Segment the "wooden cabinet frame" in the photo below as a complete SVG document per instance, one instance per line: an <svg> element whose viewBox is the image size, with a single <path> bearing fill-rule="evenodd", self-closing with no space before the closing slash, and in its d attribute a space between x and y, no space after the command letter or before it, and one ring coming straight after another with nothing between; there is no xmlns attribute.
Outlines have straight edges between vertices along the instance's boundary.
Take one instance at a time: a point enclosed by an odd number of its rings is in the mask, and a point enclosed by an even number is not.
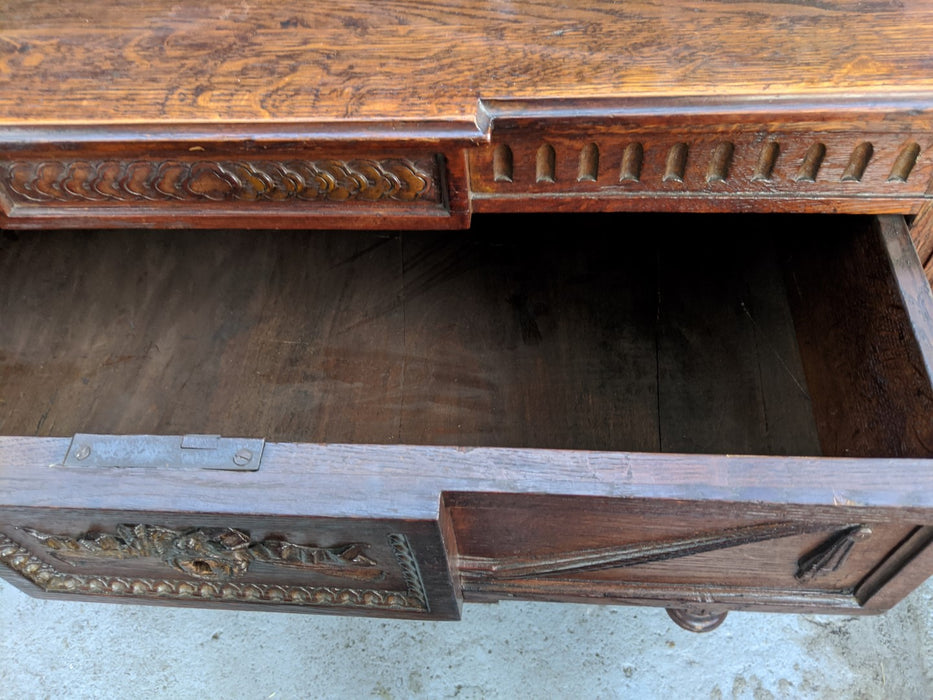
<svg viewBox="0 0 933 700"><path fill-rule="evenodd" d="M7 285L0 298L0 488L0 574L37 596L455 619L463 602L515 598L666 606L678 624L700 631L717 626L728 609L872 613L889 608L933 572L933 295L933 91L933 7L925 0L869 7L842 0L817 6L629 3L622 9L587 0L571 8L529 3L387 5L371 2L301 11L263 0L249 13L203 11L150 0L130 11L115 0L98 6L102 24L44 1L5 10L0 67L0 263ZM666 370L652 353L669 340L687 364L727 335L720 314L762 348L754 392L776 377L766 412L786 418L780 441L741 440L743 402L723 392L708 410L736 413L735 430L711 428L700 388L673 408L681 435L660 438L665 386L690 386L691 369ZM187 456L142 466L133 460L146 435L178 435L179 449L203 449L219 425L226 436L267 440L261 453L238 451L210 469L184 468ZM627 433L621 378L644 379L659 424ZM650 311L671 288L674 312L708 324L702 345L686 331L669 339ZM760 269L762 317L748 307L757 285L715 263L739 252ZM98 464L94 433L116 437L123 455ZM612 269L625 252L600 242L629 234L637 261ZM266 250L220 229L270 230ZM646 362L617 348L629 320ZM409 361L419 362L423 388L402 392ZM543 243L502 252L522 227ZM725 285L721 304L700 300L711 278ZM358 306L358 323L337 327L342 304ZM360 231L381 231L365 245L339 247ZM489 309L474 335L466 314ZM142 247L124 229L153 229ZM681 253L664 280L667 245ZM417 423L389 431L390 413ZM52 233L52 229L109 230L93 234ZM414 309L419 337L406 339ZM492 410L486 397L509 395ZM109 383L88 370L89 356Z"/></svg>

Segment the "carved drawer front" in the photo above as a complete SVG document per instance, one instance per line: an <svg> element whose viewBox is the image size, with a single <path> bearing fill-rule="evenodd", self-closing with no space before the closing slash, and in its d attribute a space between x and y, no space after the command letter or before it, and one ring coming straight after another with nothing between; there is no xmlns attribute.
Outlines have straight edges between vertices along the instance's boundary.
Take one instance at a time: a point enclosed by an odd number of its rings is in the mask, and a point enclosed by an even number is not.
<svg viewBox="0 0 933 700"><path fill-rule="evenodd" d="M545 108L538 117L504 114L493 121L492 144L469 154L476 211L502 211L519 197L530 210L573 210L760 211L793 210L867 212L902 211L916 207L929 195L933 164L933 139L926 124L906 115L897 130L872 115L852 115L829 126L822 117L785 119L780 113L735 115L727 118L711 114L679 115L666 122L656 114L639 114L635 108L616 117L571 118L547 113Z"/></svg>
<svg viewBox="0 0 933 700"><path fill-rule="evenodd" d="M647 605L665 604L673 608L786 610L812 608L857 613L892 575L871 577L890 559L916 556L933 541L933 527L909 523L835 523L830 513L811 514L804 520L790 510L758 508L749 513L742 507L681 502L674 506L638 500L618 501L531 497L520 503L501 495L449 494L447 500L454 531L458 533L459 568L466 600L485 600L511 597Z"/></svg>
<svg viewBox="0 0 933 700"><path fill-rule="evenodd" d="M440 619L459 616L448 572L436 564L445 561L437 529L426 523L357 523L318 519L198 516L160 513L34 513L15 519L17 524L0 526L0 571L16 584L41 595L99 597L114 601L245 608Z"/></svg>
<svg viewBox="0 0 933 700"><path fill-rule="evenodd" d="M457 225L451 218L446 157L436 152L379 151L351 153L316 149L273 148L245 150L197 147L164 149L134 154L132 149L49 154L26 151L0 154L0 205L10 226L37 227L77 223L82 226L147 225L162 217L174 226L301 227L338 226L356 216L355 228L416 227L442 228ZM463 214L464 204L454 201L455 215Z"/></svg>

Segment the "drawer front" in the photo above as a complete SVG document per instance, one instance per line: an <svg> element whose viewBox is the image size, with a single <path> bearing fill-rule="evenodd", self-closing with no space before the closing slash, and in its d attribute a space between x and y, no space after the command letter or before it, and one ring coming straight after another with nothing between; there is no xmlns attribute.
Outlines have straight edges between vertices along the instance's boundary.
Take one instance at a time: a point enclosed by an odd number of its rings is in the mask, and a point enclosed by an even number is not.
<svg viewBox="0 0 933 700"><path fill-rule="evenodd" d="M149 436L83 436L74 441L55 439L32 441L0 440L0 479L7 490L0 512L0 575L34 595L127 602L426 619L458 619L459 599L448 564L444 535L435 508L371 509L348 484L334 491L300 469L307 462L283 445L268 445L258 450L207 447L214 436L159 437L156 447ZM30 477L17 466L40 461L53 465L48 473Z"/></svg>
<svg viewBox="0 0 933 700"><path fill-rule="evenodd" d="M883 117L871 113L822 114L782 114L778 104L772 113L718 114L695 105L693 112L678 104L639 111L637 105L618 106L615 114L609 105L576 105L580 114L574 117L556 106L518 101L491 102L491 143L469 153L475 211L506 211L519 205L532 211L815 211L860 213L915 212L928 195L933 167L933 135L925 123L909 115Z"/></svg>
<svg viewBox="0 0 933 700"><path fill-rule="evenodd" d="M933 540L933 527L904 522L846 522L827 513L803 512L791 509L690 502L667 503L638 500L616 501L537 496L518 501L502 495L448 494L447 502L457 538L460 570L466 601L511 598L668 606L673 608L734 609L859 612L896 571L889 571L885 579L870 578L887 560L912 558L922 553Z"/></svg>
<svg viewBox="0 0 933 700"><path fill-rule="evenodd" d="M0 199L8 227L153 225L160 221L172 226L259 228L450 228L464 225L465 203L455 200L451 208L447 159L439 152L404 149L348 149L266 148L179 146L143 151L136 144L117 149L46 153L28 149L0 154Z"/></svg>
<svg viewBox="0 0 933 700"><path fill-rule="evenodd" d="M390 526L349 527L336 523L272 522L268 519L176 517L128 512L117 515L88 514L54 519L45 514L21 520L16 527L0 530L0 559L19 585L33 584L41 594L89 596L180 605L242 607L404 617L446 617L442 612L432 608L412 542L429 549L430 532L395 532Z"/></svg>
<svg viewBox="0 0 933 700"><path fill-rule="evenodd" d="M662 606L681 609L859 613L888 609L933 571L933 460L840 460L632 454L513 449L469 449L403 446L266 444L258 471L217 470L178 465L168 467L77 465L83 452L66 438L0 438L0 575L36 596L129 602L430 619L458 619L461 601L530 599Z"/></svg>

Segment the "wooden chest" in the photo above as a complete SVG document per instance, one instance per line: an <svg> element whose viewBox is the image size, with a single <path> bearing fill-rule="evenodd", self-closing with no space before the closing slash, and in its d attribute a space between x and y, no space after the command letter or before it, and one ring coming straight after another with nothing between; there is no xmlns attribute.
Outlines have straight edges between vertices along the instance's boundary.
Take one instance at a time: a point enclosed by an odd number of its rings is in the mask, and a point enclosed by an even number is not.
<svg viewBox="0 0 933 700"><path fill-rule="evenodd" d="M35 595L150 603L454 619L464 602L512 598L665 606L680 625L699 631L715 628L730 609L871 613L888 609L933 572L933 299L923 267L933 256L933 91L928 90L933 4L917 1L869 7L839 0L819 5L581 2L570 8L526 3L342 4L305 11L265 1L232 11L219 3L193 9L155 0L129 8L116 0L66 11L51 1L5 7L0 59L0 574Z"/></svg>

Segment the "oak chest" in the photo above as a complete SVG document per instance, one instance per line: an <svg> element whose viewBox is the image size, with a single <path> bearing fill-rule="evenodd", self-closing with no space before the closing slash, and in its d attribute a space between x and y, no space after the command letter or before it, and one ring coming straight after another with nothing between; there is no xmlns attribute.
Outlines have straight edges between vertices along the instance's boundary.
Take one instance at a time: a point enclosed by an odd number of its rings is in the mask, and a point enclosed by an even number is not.
<svg viewBox="0 0 933 700"><path fill-rule="evenodd" d="M923 264L933 270L933 92L929 91L933 6L927 2L858 4L580 2L572 8L529 3L340 3L301 10L272 2L192 8L155 0L128 7L116 0L68 11L52 2L0 7L0 558L0 573L32 594L135 602L455 619L463 602L512 598L665 606L680 625L699 631L716 627L729 609L868 613L886 610L933 572L933 301Z"/></svg>

